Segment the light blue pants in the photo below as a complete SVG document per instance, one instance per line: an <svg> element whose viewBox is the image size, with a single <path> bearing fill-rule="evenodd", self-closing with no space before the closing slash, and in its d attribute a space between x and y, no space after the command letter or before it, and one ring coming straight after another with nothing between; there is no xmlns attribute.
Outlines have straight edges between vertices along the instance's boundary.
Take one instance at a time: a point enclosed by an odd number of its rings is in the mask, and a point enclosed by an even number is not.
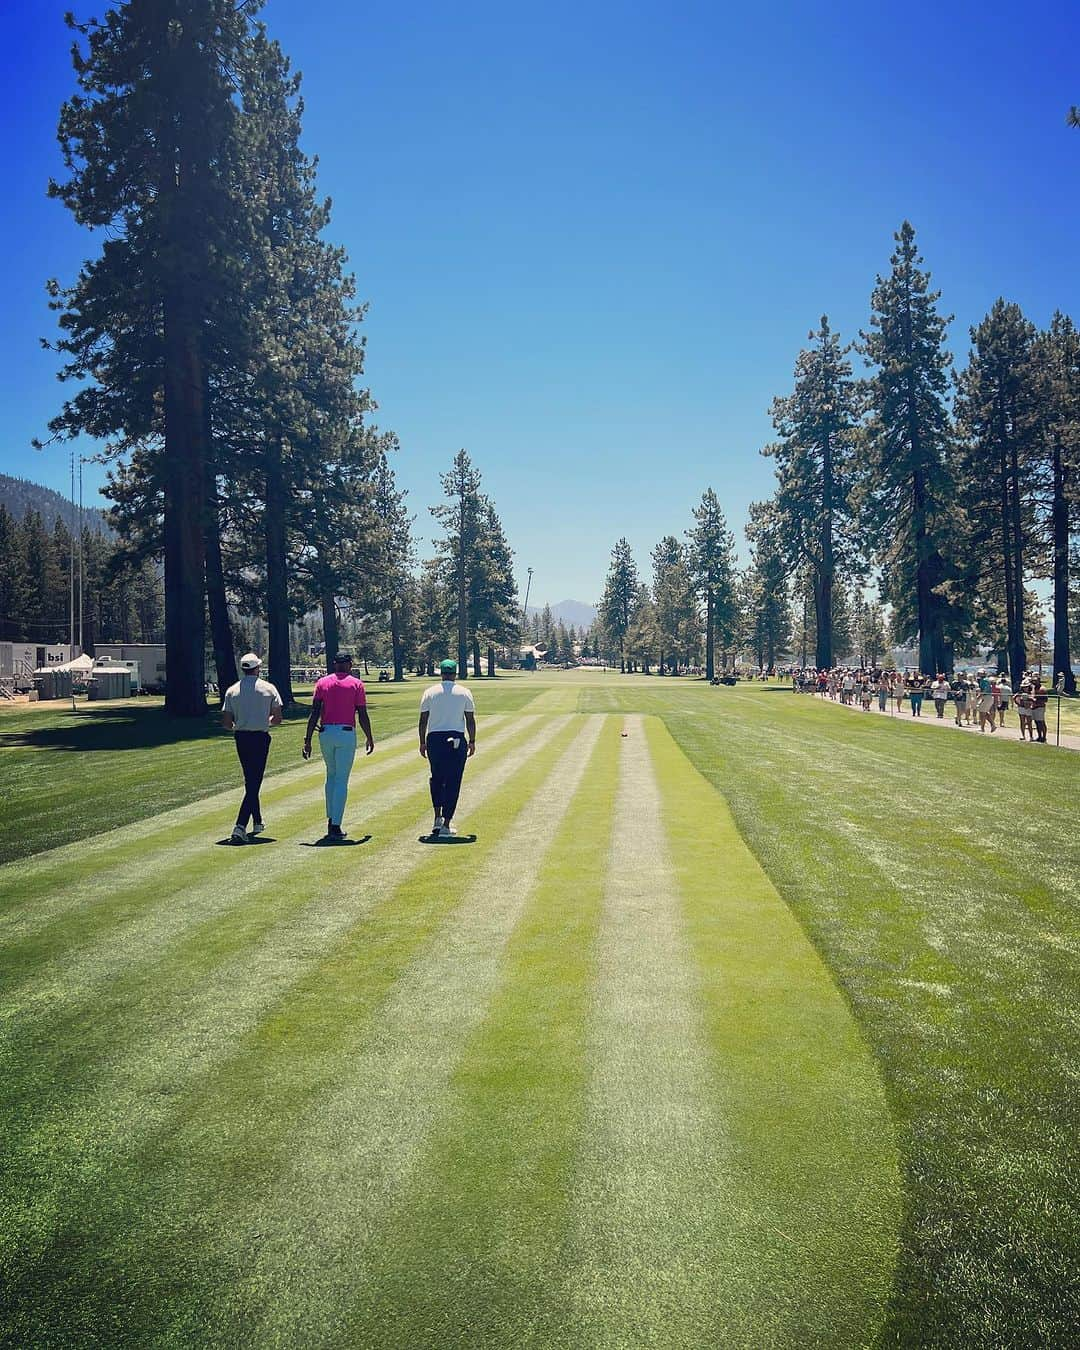
<svg viewBox="0 0 1080 1350"><path fill-rule="evenodd" d="M347 799L349 778L356 752L357 740L355 729L338 726L325 726L320 734L320 749L326 765L325 798L327 818L336 825L341 825Z"/></svg>

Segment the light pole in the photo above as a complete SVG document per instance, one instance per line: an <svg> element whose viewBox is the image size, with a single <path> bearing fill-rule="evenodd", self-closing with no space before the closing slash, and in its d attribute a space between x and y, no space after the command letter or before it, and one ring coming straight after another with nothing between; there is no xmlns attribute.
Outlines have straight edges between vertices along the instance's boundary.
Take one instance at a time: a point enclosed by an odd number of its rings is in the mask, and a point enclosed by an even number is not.
<svg viewBox="0 0 1080 1350"><path fill-rule="evenodd" d="M528 600L531 587L531 581L533 574L533 569L531 566L527 568L527 584L522 615L521 646L525 645Z"/></svg>
<svg viewBox="0 0 1080 1350"><path fill-rule="evenodd" d="M531 587L531 581L533 574L533 567L527 567L527 587L523 606L522 633L524 638L527 615L528 600Z"/></svg>

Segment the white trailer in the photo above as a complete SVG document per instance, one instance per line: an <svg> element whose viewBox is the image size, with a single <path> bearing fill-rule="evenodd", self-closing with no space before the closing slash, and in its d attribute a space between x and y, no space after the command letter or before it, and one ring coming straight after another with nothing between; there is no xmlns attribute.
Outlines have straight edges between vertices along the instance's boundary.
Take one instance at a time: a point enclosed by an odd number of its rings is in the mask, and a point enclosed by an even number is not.
<svg viewBox="0 0 1080 1350"><path fill-rule="evenodd" d="M110 660L123 663L137 663L142 688L152 692L164 690L166 675L166 659L164 644L98 643L94 645L96 660Z"/></svg>

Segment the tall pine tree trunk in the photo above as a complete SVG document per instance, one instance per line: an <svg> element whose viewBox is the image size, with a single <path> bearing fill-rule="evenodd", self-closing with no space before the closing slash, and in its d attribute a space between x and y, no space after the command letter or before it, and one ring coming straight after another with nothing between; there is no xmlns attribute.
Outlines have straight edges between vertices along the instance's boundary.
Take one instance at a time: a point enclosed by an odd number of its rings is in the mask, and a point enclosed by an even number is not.
<svg viewBox="0 0 1080 1350"><path fill-rule="evenodd" d="M203 398L204 380L193 294L181 284L167 288L164 306L164 452L163 456L166 683L165 708L170 715L184 717L206 714L204 655L205 636L204 467L206 456Z"/></svg>
<svg viewBox="0 0 1080 1350"><path fill-rule="evenodd" d="M935 675L944 669L943 631L939 599L932 589L937 579L938 561L928 527L928 512L925 481L921 472L916 470L912 479L912 493L913 507L912 521L916 559L916 584L917 618L919 637L919 668L922 673Z"/></svg>
<svg viewBox="0 0 1080 1350"><path fill-rule="evenodd" d="M474 634L472 642L473 674L475 678L480 678L481 674L481 651L478 637Z"/></svg>
<svg viewBox="0 0 1080 1350"><path fill-rule="evenodd" d="M1020 481L1015 432L1010 441L1010 507L1012 542L1011 566L1013 575L1014 611L1014 628L1010 635L1010 672L1014 683L1018 683L1026 670L1027 662L1025 630L1025 614L1023 572L1023 537L1020 494Z"/></svg>
<svg viewBox="0 0 1080 1350"><path fill-rule="evenodd" d="M832 512L834 492L833 471L833 449L830 435L826 432L823 445L822 474L823 509L820 535L821 565L816 578L815 595L817 634L816 639L816 661L818 669L830 669L833 664L833 641L832 626L833 592L835 576L835 561Z"/></svg>
<svg viewBox="0 0 1080 1350"><path fill-rule="evenodd" d="M265 498L263 518L265 551L268 646L268 671L270 680L277 688L284 705L289 706L294 700L291 686L286 541L286 507L284 489L283 451L280 439L272 436L265 444Z"/></svg>
<svg viewBox="0 0 1080 1350"><path fill-rule="evenodd" d="M815 573L814 590L816 629L816 644L815 661L818 669L830 669L833 664L832 641L832 599L834 579L832 568L824 566Z"/></svg>
<svg viewBox="0 0 1080 1350"><path fill-rule="evenodd" d="M394 682L400 682L404 680L403 647L401 636L401 624L400 609L396 602L392 601L390 605L390 622L392 649L393 675Z"/></svg>
<svg viewBox="0 0 1080 1350"><path fill-rule="evenodd" d="M324 640L324 665L328 672L333 671L333 662L340 644L340 639L336 600L331 586L325 585L321 588L320 601Z"/></svg>
<svg viewBox="0 0 1080 1350"><path fill-rule="evenodd" d="M1006 632L1005 653L998 651L999 666L1008 665L1014 681L1018 683L1023 673L1015 670L1012 663L1013 639L1016 622L1016 608L1013 587L1010 498L1008 472L1008 455L1003 411L1000 396L998 402L999 470L999 522L1006 617ZM1009 658L1004 662L1000 661L1003 654Z"/></svg>
<svg viewBox="0 0 1080 1350"><path fill-rule="evenodd" d="M457 655L458 669L463 679L468 675L468 584L466 562L467 541L466 536L467 512L464 491L462 491L459 506L459 527L458 531L459 553L457 561Z"/></svg>
<svg viewBox="0 0 1080 1350"><path fill-rule="evenodd" d="M1064 691L1075 696L1077 685L1071 662L1069 622L1069 505L1066 493L1066 477L1060 443L1055 443L1053 458L1053 489L1051 513L1053 552L1053 621L1054 625L1053 666L1054 676L1064 675Z"/></svg>
<svg viewBox="0 0 1080 1350"><path fill-rule="evenodd" d="M496 673L496 665L495 648L493 644L489 643L487 650L487 673L489 677L494 677Z"/></svg>
<svg viewBox="0 0 1080 1350"><path fill-rule="evenodd" d="M714 612L714 597L711 585L706 588L706 645L705 652L706 656L705 669L706 679L710 681L715 677L715 641L713 616Z"/></svg>
<svg viewBox="0 0 1080 1350"><path fill-rule="evenodd" d="M206 511L206 593L220 702L226 691L238 678L231 628L229 619L221 548L220 511L215 474L211 473L208 477Z"/></svg>

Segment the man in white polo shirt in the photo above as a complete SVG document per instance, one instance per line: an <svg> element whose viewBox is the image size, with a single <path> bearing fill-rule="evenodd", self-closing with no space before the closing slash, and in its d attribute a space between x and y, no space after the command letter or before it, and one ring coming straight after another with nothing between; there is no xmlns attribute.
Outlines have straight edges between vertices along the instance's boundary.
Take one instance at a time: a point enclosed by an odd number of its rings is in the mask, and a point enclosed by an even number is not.
<svg viewBox="0 0 1080 1350"><path fill-rule="evenodd" d="M225 730L233 730L237 752L244 776L245 792L231 837L232 843L243 844L248 842L247 823L252 820L251 834L256 835L263 831L259 794L265 770L271 738L269 728L282 722L282 701L275 685L258 678L262 660L252 651L241 657L242 678L227 690L222 707L222 719Z"/></svg>
<svg viewBox="0 0 1080 1350"><path fill-rule="evenodd" d="M470 690L456 682L457 663L446 659L440 666L441 682L426 689L421 699L419 723L419 753L429 761L431 798L434 812L433 838L449 838L455 834L451 824L458 800L466 759L475 753L476 731L474 702Z"/></svg>

